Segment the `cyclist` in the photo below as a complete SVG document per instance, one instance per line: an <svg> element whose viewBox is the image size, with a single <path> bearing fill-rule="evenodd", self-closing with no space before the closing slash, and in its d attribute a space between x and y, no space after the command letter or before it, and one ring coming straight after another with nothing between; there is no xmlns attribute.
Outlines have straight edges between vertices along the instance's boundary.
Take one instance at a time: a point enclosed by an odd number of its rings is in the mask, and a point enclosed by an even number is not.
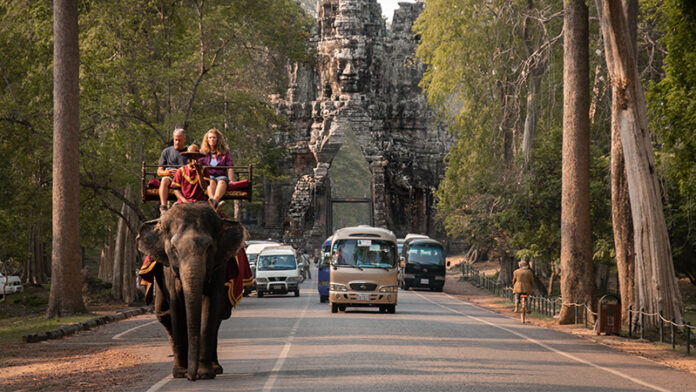
<svg viewBox="0 0 696 392"><path fill-rule="evenodd" d="M514 303L515 305L514 312L518 312L518 307L520 300L520 294L531 295L534 287L534 276L526 260L523 260L518 263L519 268L514 271L512 280L513 286Z"/></svg>

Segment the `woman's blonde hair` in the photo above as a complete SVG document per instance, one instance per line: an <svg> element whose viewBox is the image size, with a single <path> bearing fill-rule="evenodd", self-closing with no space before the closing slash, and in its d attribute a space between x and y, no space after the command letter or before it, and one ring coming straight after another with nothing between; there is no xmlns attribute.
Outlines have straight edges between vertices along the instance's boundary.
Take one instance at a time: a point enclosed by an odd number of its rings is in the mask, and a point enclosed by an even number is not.
<svg viewBox="0 0 696 392"><path fill-rule="evenodd" d="M216 134L217 138L217 145L215 149L218 154L225 154L229 152L229 149L227 145L224 137L220 131L216 128L212 128L206 132L203 138L200 150L201 153L208 155L213 151L213 146L210 146L207 138L208 134L212 132Z"/></svg>

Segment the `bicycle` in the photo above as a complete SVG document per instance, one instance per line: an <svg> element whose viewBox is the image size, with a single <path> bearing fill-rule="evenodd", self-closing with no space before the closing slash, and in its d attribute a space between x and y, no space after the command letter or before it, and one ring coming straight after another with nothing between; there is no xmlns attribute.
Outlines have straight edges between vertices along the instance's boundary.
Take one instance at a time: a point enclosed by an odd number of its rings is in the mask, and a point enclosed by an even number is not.
<svg viewBox="0 0 696 392"><path fill-rule="evenodd" d="M522 324L526 324L526 315L528 311L527 308L527 303L528 295L526 294L520 294L519 296L520 298L521 316L520 315Z"/></svg>

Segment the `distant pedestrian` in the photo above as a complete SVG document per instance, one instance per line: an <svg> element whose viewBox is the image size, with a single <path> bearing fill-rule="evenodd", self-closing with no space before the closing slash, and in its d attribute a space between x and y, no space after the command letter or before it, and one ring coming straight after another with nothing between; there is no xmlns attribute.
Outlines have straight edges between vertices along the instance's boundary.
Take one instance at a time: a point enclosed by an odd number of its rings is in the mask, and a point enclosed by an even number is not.
<svg viewBox="0 0 696 392"><path fill-rule="evenodd" d="M300 259L302 263L302 275L307 279L311 280L310 263L311 262L308 254L306 250L303 250Z"/></svg>
<svg viewBox="0 0 696 392"><path fill-rule="evenodd" d="M513 285L514 305L515 305L514 312L518 312L518 307L520 300L520 295L522 294L531 295L534 287L534 278L533 273L529 267L528 262L523 260L518 263L519 268L514 271L512 281Z"/></svg>

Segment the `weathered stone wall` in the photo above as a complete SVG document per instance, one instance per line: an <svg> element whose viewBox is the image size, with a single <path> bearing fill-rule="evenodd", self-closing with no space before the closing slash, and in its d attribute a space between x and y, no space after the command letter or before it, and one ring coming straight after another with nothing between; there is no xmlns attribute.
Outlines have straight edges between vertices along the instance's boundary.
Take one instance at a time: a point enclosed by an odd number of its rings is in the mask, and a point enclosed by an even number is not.
<svg viewBox="0 0 696 392"><path fill-rule="evenodd" d="M271 183L265 187L264 230L299 248L317 248L330 232L330 180L327 173L336 154L344 142L345 132L349 129L356 135L363 155L372 173L372 196L374 225L389 228L399 236L412 232L426 233L432 236L441 236L440 228L433 218L433 194L444 171L443 158L453 143L451 136L435 122L433 115L427 108L419 86L424 67L413 59L417 41L410 29L423 7L423 3L402 3L394 14L391 29L387 29L377 0L318 0L316 4L316 32L312 39L318 54L316 69L296 65L288 66L290 85L284 97L274 97L273 102L278 111L288 117L294 128L291 134L279 135L278 142L287 145L289 155L280 165L288 180Z"/></svg>

